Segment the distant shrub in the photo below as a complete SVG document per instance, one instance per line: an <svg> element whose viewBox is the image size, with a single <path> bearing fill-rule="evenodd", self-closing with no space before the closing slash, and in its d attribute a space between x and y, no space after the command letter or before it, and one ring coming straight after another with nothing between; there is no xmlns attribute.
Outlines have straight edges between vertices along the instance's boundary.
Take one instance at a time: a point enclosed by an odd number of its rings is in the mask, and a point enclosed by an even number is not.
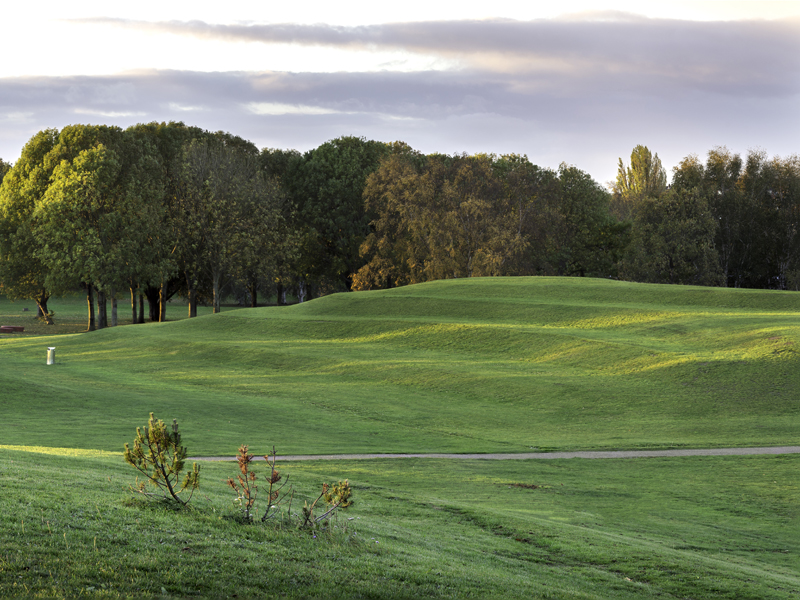
<svg viewBox="0 0 800 600"><path fill-rule="evenodd" d="M162 420L157 420L151 412L147 426L141 429L137 427L132 449L125 443L124 460L135 468L146 478L142 482L137 479L136 486L131 486L132 490L150 497L159 497L169 500L173 500L183 506L188 505L194 492L199 486L199 466L194 462L192 472L187 473L179 484L187 453L182 444L177 422L174 418L170 432ZM188 489L188 498L184 499L179 495ZM156 491L148 491L148 482Z"/></svg>

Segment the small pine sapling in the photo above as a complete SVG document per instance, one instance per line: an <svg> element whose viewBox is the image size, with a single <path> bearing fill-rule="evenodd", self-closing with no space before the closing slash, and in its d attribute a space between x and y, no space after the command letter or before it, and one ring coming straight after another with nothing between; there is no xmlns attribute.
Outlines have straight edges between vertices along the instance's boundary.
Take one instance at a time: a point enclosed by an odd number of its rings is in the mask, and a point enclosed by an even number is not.
<svg viewBox="0 0 800 600"><path fill-rule="evenodd" d="M256 514L255 504L258 491L256 472L250 469L250 464L254 458L247 445L242 445L239 449L237 457L240 473L236 479L228 478L226 482L237 494L236 500L242 507L245 520L251 521ZM261 519L262 522L274 517L279 513L280 505L286 500L288 493L280 493L288 482L288 477L281 483L283 477L275 467L276 457L276 452L273 446L272 454L264 456L270 469L269 475L264 476L268 484L267 493L267 506Z"/></svg>
<svg viewBox="0 0 800 600"><path fill-rule="evenodd" d="M301 527L312 527L336 514L339 509L343 510L348 508L354 503L351 499L352 490L349 485L349 480L332 484L322 483L322 492L312 504L304 503L303 512L303 516L304 520ZM323 514L318 517L314 515L314 510L320 499L324 500L327 506L327 510Z"/></svg>
<svg viewBox="0 0 800 600"><path fill-rule="evenodd" d="M284 487L288 482L288 475L281 485L277 484L282 480L282 476L275 467L276 457L276 451L273 445L272 454L264 456L270 469L270 474L267 479L269 485L268 492L268 503L266 508L262 517L263 522L279 513L280 506L289 494L289 513L291 509L291 501L293 494L286 493L280 494Z"/></svg>
<svg viewBox="0 0 800 600"><path fill-rule="evenodd" d="M125 443L124 460L145 476L146 480L139 482L130 488L149 497L158 496L168 500L172 499L182 506L188 505L194 492L199 486L199 466L194 462L192 471L186 474L183 480L179 485L180 475L183 470L187 451L182 445L177 421L173 418L172 431L168 431L164 422L155 418L152 412L147 425L143 429L137 428L132 450ZM189 496L185 501L178 495L189 489ZM148 481L158 492L148 492L146 485Z"/></svg>
<svg viewBox="0 0 800 600"><path fill-rule="evenodd" d="M252 518L253 509L256 500L258 488L255 483L256 479L256 473L250 470L250 464L255 456L248 452L248 445L241 445L238 451L237 458L237 462L239 466L240 472L236 480L230 477L227 480L227 484L236 492L237 496L235 501L239 503L242 508L245 520L250 521Z"/></svg>

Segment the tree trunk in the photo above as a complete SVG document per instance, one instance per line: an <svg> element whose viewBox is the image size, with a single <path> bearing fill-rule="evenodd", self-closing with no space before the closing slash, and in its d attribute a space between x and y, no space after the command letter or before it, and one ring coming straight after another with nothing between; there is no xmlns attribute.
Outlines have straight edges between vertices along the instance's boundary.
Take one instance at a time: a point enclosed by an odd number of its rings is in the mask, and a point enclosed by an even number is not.
<svg viewBox="0 0 800 600"><path fill-rule="evenodd" d="M93 289L90 284L85 284L87 292L88 318L88 323L87 332L95 331L95 319L94 304Z"/></svg>
<svg viewBox="0 0 800 600"><path fill-rule="evenodd" d="M216 273L212 276L213 282L213 313L215 314L220 312L220 286L219 284L221 275Z"/></svg>
<svg viewBox="0 0 800 600"><path fill-rule="evenodd" d="M132 324L137 324L138 320L137 319L138 315L137 308L137 291L135 287L131 284L130 290L131 300L132 320Z"/></svg>
<svg viewBox="0 0 800 600"><path fill-rule="evenodd" d="M50 316L47 305L48 300L50 296L43 290L35 299L37 306L37 317L41 317L45 319L46 324L50 325L54 324L54 323Z"/></svg>
<svg viewBox="0 0 800 600"><path fill-rule="evenodd" d="M105 291L97 290L97 304L98 310L97 329L102 329L108 327L107 304L106 294Z"/></svg>
<svg viewBox="0 0 800 600"><path fill-rule="evenodd" d="M159 300L160 288L155 288L149 285L145 290L145 294L147 298L149 307L149 318L151 322L157 322L159 318L160 313Z"/></svg>
<svg viewBox="0 0 800 600"><path fill-rule="evenodd" d="M139 314L138 323L142 325L145 321L144 320L144 303L145 297L140 291L139 293Z"/></svg>
<svg viewBox="0 0 800 600"><path fill-rule="evenodd" d="M278 306L286 306L286 290L283 284L279 282L277 290L277 298L276 302Z"/></svg>
<svg viewBox="0 0 800 600"><path fill-rule="evenodd" d="M253 307L257 307L257 286L258 285L254 284L250 287L250 297L251 302L250 306Z"/></svg>
<svg viewBox="0 0 800 600"><path fill-rule="evenodd" d="M111 311L111 326L115 328L118 324L118 311L116 294L116 290L112 288L111 295L112 310Z"/></svg>
<svg viewBox="0 0 800 600"><path fill-rule="evenodd" d="M159 289L159 322L166 322L166 311L167 295L168 291L167 287L168 283L166 281L162 281L161 287Z"/></svg>
<svg viewBox="0 0 800 600"><path fill-rule="evenodd" d="M187 272L186 276L188 295L188 317L192 318L197 316L197 293L196 286L197 282L196 279Z"/></svg>
<svg viewBox="0 0 800 600"><path fill-rule="evenodd" d="M304 303L306 296L306 284L305 279L300 279L298 283L298 293L297 295L298 303Z"/></svg>

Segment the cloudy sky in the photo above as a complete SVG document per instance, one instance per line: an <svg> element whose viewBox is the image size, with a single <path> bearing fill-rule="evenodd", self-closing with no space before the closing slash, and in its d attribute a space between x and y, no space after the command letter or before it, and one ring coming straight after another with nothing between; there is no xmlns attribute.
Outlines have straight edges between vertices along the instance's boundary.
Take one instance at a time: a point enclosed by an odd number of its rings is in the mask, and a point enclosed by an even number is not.
<svg viewBox="0 0 800 600"><path fill-rule="evenodd" d="M346 134L386 141L403 140L421 152L482 152L527 154L534 163L555 168L561 161L576 165L604 184L615 177L617 157L627 158L635 144L648 145L669 169L688 153L702 155L719 144L742 154L755 147L783 157L800 151L800 2L572 2L528 2L497 0L449 9L449 3L413 0L400 3L358 2L307 2L140 0L134 3L83 0L47 1L4 8L0 71L0 158L14 162L25 142L40 129L77 123L134 124L140 122L179 120L211 130L226 130L266 147L309 149Z"/></svg>

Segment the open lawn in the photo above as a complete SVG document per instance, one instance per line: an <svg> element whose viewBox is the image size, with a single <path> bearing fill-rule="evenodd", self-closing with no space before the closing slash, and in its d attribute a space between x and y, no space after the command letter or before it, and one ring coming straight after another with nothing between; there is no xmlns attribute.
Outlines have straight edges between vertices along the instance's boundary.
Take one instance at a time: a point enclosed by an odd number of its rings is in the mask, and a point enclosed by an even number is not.
<svg viewBox="0 0 800 600"><path fill-rule="evenodd" d="M792 293L644 285L598 280L543 278L443 281L380 292L334 295L293 307L232 310L191 320L113 328L89 334L13 334L0 338L0 596L272 597L723 598L800 598L800 455L583 460L503 461L412 459L278 464L297 488L294 511L326 481L350 478L357 504L340 516L334 534L311 535L285 526L247 526L234 520L233 494L222 481L237 471L232 463L204 463L194 509L177 512L132 496L126 489L136 476L118 454L151 411L164 420L176 418L192 455L233 455L242 442L258 453L309 454L359 452L481 452L785 445L800 442L797 295ZM57 365L45 366L46 347L57 347Z"/></svg>
<svg viewBox="0 0 800 600"><path fill-rule="evenodd" d="M737 599L797 598L800 593L800 515L799 456L609 460L515 461L392 460L278 464L298 489L294 511L322 482L350 477L356 504L340 515L333 535L235 522L233 496L222 480L236 472L235 463L204 463L201 469L202 484L193 510L177 512L144 504L125 490L135 474L119 457L69 457L0 450L0 596L78 597L197 597L386 598L722 598Z"/></svg>
<svg viewBox="0 0 800 600"><path fill-rule="evenodd" d="M504 278L438 282L386 291L335 295L297 306L235 310L179 322L112 328L88 334L47 337L11 334L0 340L2 405L1 439L4 443L119 450L132 425L153 411L163 419L178 418L193 454L232 455L241 442L264 454L275 444L281 453L416 452L514 452L552 450L784 445L797 443L800 430L800 382L798 296L794 293L642 285L599 280L543 278ZM56 346L57 365L46 366L46 347Z"/></svg>

